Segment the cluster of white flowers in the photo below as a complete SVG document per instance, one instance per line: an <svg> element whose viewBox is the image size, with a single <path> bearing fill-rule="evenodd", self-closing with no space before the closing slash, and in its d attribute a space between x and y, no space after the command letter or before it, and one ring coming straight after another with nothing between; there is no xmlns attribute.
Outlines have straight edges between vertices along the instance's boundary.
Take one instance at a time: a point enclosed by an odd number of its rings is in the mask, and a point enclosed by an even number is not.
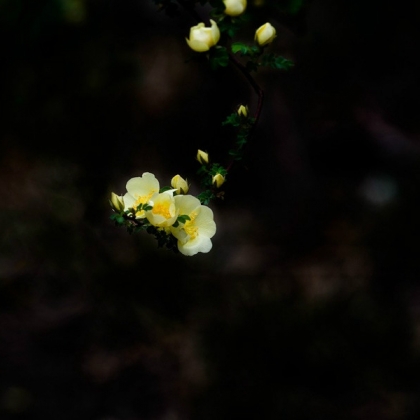
<svg viewBox="0 0 420 420"><path fill-rule="evenodd" d="M186 194L189 189L188 183L179 174L173 177L171 183L172 189L161 191L159 182L153 173L146 172L140 177L131 178L126 185L127 193L123 196L119 196L112 192L111 203L115 211L122 212L128 216L137 219L146 219L150 225L167 235L171 235L176 238L179 251L184 255L191 256L200 252L205 253L209 252L212 247L211 239L216 232L216 226L213 217L213 212L209 207L202 205L196 197Z"/></svg>

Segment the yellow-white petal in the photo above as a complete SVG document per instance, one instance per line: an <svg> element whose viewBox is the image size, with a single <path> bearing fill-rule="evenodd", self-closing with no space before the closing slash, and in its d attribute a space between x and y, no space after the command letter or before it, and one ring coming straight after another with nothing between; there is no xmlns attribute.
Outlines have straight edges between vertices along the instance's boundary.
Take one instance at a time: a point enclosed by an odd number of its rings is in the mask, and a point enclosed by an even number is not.
<svg viewBox="0 0 420 420"><path fill-rule="evenodd" d="M166 192L154 194L149 201L149 205L153 206L152 210L146 211L146 216L149 222L153 225L159 227L169 227L176 221L178 214L175 204L174 198L171 190Z"/></svg>
<svg viewBox="0 0 420 420"><path fill-rule="evenodd" d="M128 181L126 186L127 192L135 198L152 193L152 194L159 191L159 182L156 178L154 174L146 172L140 177L136 177L132 178Z"/></svg>

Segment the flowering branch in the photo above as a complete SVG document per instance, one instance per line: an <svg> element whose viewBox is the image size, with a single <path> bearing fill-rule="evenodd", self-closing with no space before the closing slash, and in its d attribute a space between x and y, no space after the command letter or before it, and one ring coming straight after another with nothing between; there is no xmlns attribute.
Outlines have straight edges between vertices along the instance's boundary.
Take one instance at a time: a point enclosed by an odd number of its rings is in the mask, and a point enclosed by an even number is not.
<svg viewBox="0 0 420 420"><path fill-rule="evenodd" d="M261 66L269 66L273 68L286 70L293 65L291 61L271 53L265 54L265 47L271 43L276 36L276 29L268 22L257 29L254 38L255 44L250 46L239 42L231 43L229 52L227 47L217 43L231 38L246 20L242 15L247 8L247 0L176 0L154 0L156 4L170 16L177 14L180 5L199 23L192 27L186 42L193 51L207 56L213 69L231 64L243 75L258 97L257 107L253 117L249 116L248 106L242 105L233 113L228 116L222 125L231 125L236 131L235 145L229 152L231 159L227 167L211 161L207 152L198 149L196 158L201 166L198 171L203 191L196 197L188 195L189 185L180 175L175 175L171 181L171 187L160 188L159 182L152 173L144 172L142 176L130 179L126 184L127 193L121 197L112 192L110 202L115 213L110 217L116 225L125 227L129 233L136 233L142 230L155 236L159 246L187 255L209 252L212 247L211 239L217 231L212 211L207 205L213 198L224 198L224 192L220 189L225 182L228 173L236 162L242 160L245 148L259 121L264 101L264 92L251 74ZM197 2L203 5L208 2L213 8L209 27L204 24L193 6ZM237 53L249 60L244 64L233 55ZM221 38L221 32L226 36Z"/></svg>

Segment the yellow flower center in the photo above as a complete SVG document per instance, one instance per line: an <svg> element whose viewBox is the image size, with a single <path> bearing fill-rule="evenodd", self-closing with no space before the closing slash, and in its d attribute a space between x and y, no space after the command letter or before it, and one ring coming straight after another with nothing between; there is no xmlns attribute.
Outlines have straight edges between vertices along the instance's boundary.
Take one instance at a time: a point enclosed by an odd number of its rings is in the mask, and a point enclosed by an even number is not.
<svg viewBox="0 0 420 420"><path fill-rule="evenodd" d="M173 216L171 215L169 207L171 203L169 202L165 202L163 203L158 203L154 205L152 211L154 214L158 214L162 216L167 219Z"/></svg>
<svg viewBox="0 0 420 420"><path fill-rule="evenodd" d="M195 226L194 221L197 216L197 212L194 212L189 215L190 218L191 219L186 221L183 227L185 232L189 235L191 241L197 237L198 233L198 228L199 227Z"/></svg>
<svg viewBox="0 0 420 420"><path fill-rule="evenodd" d="M146 204L153 194L153 192L152 192L146 195L137 197L135 203L133 204L133 208L135 209L141 204ZM139 217L144 215L144 210L142 210L137 212L136 211L136 216L138 216Z"/></svg>

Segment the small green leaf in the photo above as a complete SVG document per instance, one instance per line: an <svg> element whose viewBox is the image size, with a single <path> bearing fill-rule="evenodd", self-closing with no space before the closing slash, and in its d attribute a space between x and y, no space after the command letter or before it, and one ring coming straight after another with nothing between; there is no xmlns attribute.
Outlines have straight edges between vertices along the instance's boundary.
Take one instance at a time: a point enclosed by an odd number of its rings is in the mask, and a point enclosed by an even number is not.
<svg viewBox="0 0 420 420"><path fill-rule="evenodd" d="M231 113L222 124L223 126L227 125L231 125L235 127L239 126L241 124L241 120L240 116L236 113Z"/></svg>
<svg viewBox="0 0 420 420"><path fill-rule="evenodd" d="M219 67L225 67L228 65L229 59L228 53L226 47L217 46L216 47L210 50L210 64L212 68L212 69L216 69Z"/></svg>
<svg viewBox="0 0 420 420"><path fill-rule="evenodd" d="M187 215L180 215L179 217L178 215L177 222L185 224L185 223L187 220L191 220L191 218Z"/></svg>

